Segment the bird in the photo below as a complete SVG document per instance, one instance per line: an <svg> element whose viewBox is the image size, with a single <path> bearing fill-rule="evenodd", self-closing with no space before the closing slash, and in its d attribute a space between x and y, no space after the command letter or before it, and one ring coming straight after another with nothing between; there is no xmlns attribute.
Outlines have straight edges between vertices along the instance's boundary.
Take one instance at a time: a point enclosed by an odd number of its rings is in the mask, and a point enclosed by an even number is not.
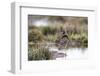
<svg viewBox="0 0 100 76"><path fill-rule="evenodd" d="M61 30L60 33L62 35L58 35L60 36L59 39L56 40L56 44L59 48L60 50L63 46L64 48L67 44L68 45L69 38L68 35L67 31L63 30Z"/></svg>

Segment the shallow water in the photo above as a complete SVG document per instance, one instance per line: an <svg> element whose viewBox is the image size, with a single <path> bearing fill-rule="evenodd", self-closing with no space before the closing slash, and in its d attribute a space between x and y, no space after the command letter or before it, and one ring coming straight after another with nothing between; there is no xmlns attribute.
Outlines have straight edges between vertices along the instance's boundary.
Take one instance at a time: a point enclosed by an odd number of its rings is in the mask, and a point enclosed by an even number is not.
<svg viewBox="0 0 100 76"><path fill-rule="evenodd" d="M88 50L86 48L85 50L79 49L70 49L66 51L67 55L66 59L86 59L88 55Z"/></svg>
<svg viewBox="0 0 100 76"><path fill-rule="evenodd" d="M82 50L84 49L72 48L74 49L70 49L64 50L66 49L62 50L58 50L57 48L52 48L54 47L50 48L50 51L55 51L56 52L55 55L54 53L56 60L62 60L69 59L67 60L74 59L86 59L88 55L88 50L86 49Z"/></svg>

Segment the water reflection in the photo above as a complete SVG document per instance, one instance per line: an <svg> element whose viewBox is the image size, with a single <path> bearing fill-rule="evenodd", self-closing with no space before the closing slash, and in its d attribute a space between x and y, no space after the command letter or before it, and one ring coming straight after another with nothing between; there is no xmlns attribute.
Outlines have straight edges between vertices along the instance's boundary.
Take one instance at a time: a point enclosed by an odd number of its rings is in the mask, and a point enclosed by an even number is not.
<svg viewBox="0 0 100 76"><path fill-rule="evenodd" d="M67 49L60 50L57 48L52 48L54 47L50 48L50 52L51 50L54 54L53 53L54 56L53 57L58 60L67 59L86 59L88 55L87 49L82 50L82 47L80 50L79 48Z"/></svg>

